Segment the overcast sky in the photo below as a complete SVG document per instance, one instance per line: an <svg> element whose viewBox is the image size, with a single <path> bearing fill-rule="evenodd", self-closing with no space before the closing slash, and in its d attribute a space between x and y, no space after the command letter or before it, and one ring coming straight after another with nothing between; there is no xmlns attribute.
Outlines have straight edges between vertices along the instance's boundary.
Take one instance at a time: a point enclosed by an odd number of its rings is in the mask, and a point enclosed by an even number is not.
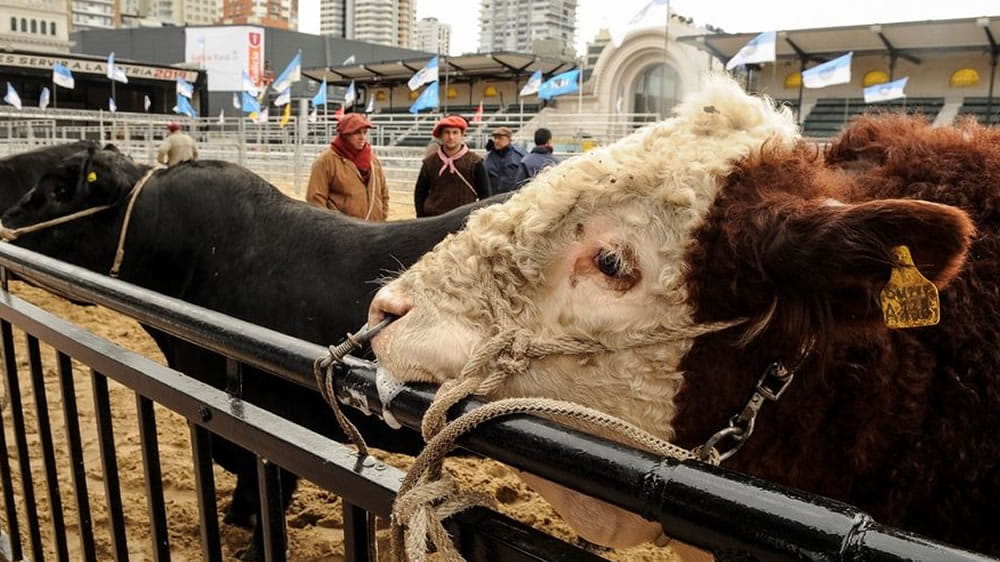
<svg viewBox="0 0 1000 562"><path fill-rule="evenodd" d="M698 25L711 24L730 32L777 30L888 22L988 16L1000 16L1000 0L839 0L822 3L823 10L812 2L801 0L671 0L674 13L693 18ZM478 12L480 4L479 0L416 0L417 18L434 17L452 26L451 54L474 52L478 47ZM603 27L607 27L612 18L630 17L641 9L649 0L578 0L576 49L581 53L585 44ZM299 0L300 31L315 33L319 31L319 0Z"/></svg>

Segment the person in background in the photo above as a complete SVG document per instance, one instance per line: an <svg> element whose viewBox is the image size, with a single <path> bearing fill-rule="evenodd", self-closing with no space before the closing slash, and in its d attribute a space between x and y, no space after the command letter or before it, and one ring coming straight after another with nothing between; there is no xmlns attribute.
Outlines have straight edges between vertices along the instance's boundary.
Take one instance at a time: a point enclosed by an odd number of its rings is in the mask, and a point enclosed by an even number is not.
<svg viewBox="0 0 1000 562"><path fill-rule="evenodd" d="M181 131L181 125L176 122L171 122L167 124L168 133L163 142L159 147L156 160L160 163L171 167L183 162L194 160L198 158L198 152L195 140L191 137Z"/></svg>
<svg viewBox="0 0 1000 562"><path fill-rule="evenodd" d="M553 154L552 135L550 130L545 128L538 128L534 134L534 141L536 146L532 149L530 153L521 160L518 170L516 181L518 187L522 186L546 167L558 164L558 160Z"/></svg>
<svg viewBox="0 0 1000 562"><path fill-rule="evenodd" d="M512 130L506 127L499 127L492 133L493 147L488 153L486 160L486 168L490 178L491 187L494 194L508 192L517 188L517 176L521 161L525 154L523 150L512 143Z"/></svg>
<svg viewBox="0 0 1000 562"><path fill-rule="evenodd" d="M465 142L465 132L468 127L467 121L459 115L450 115L443 118L435 125L432 134L442 145L424 159L414 190L414 202L417 217L433 216L445 213L455 208L491 196L489 179L482 157L470 151Z"/></svg>
<svg viewBox="0 0 1000 562"><path fill-rule="evenodd" d="M329 147L322 152L313 163L306 193L306 201L313 205L337 211L349 216L370 221L385 221L388 215L389 197L387 185L381 164L367 139L368 130L374 125L359 113L351 113L341 118L337 126L337 134Z"/></svg>

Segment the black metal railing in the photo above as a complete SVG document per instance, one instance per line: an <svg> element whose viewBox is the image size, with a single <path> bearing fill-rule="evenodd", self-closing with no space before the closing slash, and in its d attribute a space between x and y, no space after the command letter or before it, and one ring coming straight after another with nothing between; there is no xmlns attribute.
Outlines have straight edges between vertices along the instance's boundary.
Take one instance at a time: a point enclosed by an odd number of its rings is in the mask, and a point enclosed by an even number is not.
<svg viewBox="0 0 1000 562"><path fill-rule="evenodd" d="M891 560L980 561L991 558L938 543L910 533L881 525L851 506L697 462L679 462L659 457L529 416L513 416L486 424L459 441L463 447L661 522L670 536L715 552L745 560ZM312 388L312 361L327 352L324 348L7 245L0 245L0 266L66 297L100 304L131 316L143 323L244 363ZM247 405L255 416L236 418L229 413L230 398L213 388L207 400L193 393L182 401L173 395L201 384L187 379L175 389L155 377L166 368L132 356L129 361L144 361L152 374L132 373L115 377L141 395L181 413L202 431L210 431L249 447L262 459L280 459L280 465L330 490L344 489L344 502L380 515L386 514L395 488L370 470L355 471L356 455L329 440ZM359 362L342 370L336 381L336 393L348 404L351 396L366 395L366 407L377 412L381 409L371 367ZM429 388L408 388L393 400L391 413L405 425L416 428L433 395ZM475 552L468 542L506 540L476 533L491 526L467 524L457 532L467 552ZM581 550L543 553L539 559L582 560L592 556ZM86 356L98 372L110 372L107 358ZM254 439L240 439L240 428L246 418L253 424ZM486 517L500 525L513 524L496 514L479 512L465 517ZM476 407L472 400L460 404L451 412L456 415ZM6 300L0 307L0 318L9 322ZM523 542L545 541L534 533ZM44 325L28 322L32 330L45 330ZM323 459L316 451L336 451ZM268 433L279 424L286 432ZM302 439L293 444L287 441L294 435ZM9 479L3 473L5 493Z"/></svg>

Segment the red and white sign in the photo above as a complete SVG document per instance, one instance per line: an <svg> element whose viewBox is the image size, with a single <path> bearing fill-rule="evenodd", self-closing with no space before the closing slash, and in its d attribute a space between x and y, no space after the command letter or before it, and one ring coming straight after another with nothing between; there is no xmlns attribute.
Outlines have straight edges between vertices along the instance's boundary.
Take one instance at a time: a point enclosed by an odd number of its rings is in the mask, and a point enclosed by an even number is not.
<svg viewBox="0 0 1000 562"><path fill-rule="evenodd" d="M263 59L265 50L265 32L263 28L254 26L211 26L207 27L185 27L185 61L203 68L208 72L208 91L243 91L242 75L247 72L256 85L260 86L263 75Z"/></svg>

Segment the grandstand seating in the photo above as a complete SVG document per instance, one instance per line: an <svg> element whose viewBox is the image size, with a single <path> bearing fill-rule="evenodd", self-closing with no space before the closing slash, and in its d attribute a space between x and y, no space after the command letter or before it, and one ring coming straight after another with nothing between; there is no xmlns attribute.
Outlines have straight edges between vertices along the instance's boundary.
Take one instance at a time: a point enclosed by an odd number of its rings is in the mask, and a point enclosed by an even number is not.
<svg viewBox="0 0 1000 562"><path fill-rule="evenodd" d="M904 112L908 114L924 114L933 120L944 105L944 97L911 97L883 102L866 104L862 98L820 98L806 118L804 124L804 135L810 137L830 137L839 132L851 119L864 113L885 111L894 112Z"/></svg>
<svg viewBox="0 0 1000 562"><path fill-rule="evenodd" d="M1000 124L1000 97L994 97L992 103L992 111L988 112L989 103L987 97L965 97L958 113L959 116L971 116L977 119L981 123ZM991 112L992 118L989 117Z"/></svg>

